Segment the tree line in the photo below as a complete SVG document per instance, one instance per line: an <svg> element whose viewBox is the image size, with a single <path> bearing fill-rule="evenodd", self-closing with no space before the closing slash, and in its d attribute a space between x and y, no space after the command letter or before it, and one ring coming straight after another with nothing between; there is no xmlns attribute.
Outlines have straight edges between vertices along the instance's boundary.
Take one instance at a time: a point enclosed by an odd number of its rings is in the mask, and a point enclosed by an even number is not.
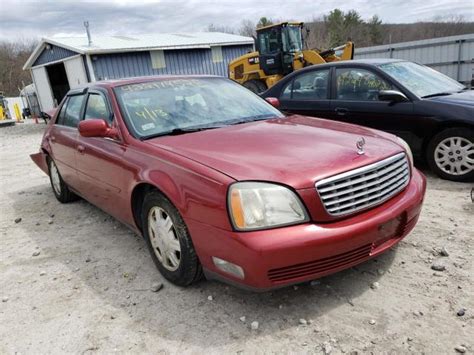
<svg viewBox="0 0 474 355"><path fill-rule="evenodd" d="M35 41L22 39L15 41L0 41L0 92L3 92L6 97L15 97L20 95L19 90L23 88L23 85L27 85L31 83L32 80L29 71L24 71L22 68L36 46L37 42Z"/></svg>
<svg viewBox="0 0 474 355"><path fill-rule="evenodd" d="M357 47L363 47L441 37L470 33L474 33L474 22L466 22L462 16L453 16L445 18L436 18L428 22L420 22L405 24L384 24L378 16L374 15L368 19L363 19L356 10L343 11L335 8L326 15L306 21L304 34L305 40L309 48L327 49L344 43L349 40L353 41ZM207 27L207 31L212 31L238 34L245 36L256 37L255 29L280 22L297 22L301 20L289 19L272 19L262 16L257 23L244 19L238 27L222 26L212 24Z"/></svg>

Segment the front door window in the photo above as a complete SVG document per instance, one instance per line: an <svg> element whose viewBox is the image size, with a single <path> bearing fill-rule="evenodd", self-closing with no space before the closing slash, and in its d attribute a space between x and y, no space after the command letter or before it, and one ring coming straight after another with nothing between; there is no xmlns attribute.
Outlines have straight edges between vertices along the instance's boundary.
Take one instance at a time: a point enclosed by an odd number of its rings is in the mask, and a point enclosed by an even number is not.
<svg viewBox="0 0 474 355"><path fill-rule="evenodd" d="M378 95L379 91L392 89L392 85L391 85L374 73L368 70L356 68L338 68L336 71L336 80L337 84L336 93L336 99L341 100L364 101L378 101Z"/></svg>

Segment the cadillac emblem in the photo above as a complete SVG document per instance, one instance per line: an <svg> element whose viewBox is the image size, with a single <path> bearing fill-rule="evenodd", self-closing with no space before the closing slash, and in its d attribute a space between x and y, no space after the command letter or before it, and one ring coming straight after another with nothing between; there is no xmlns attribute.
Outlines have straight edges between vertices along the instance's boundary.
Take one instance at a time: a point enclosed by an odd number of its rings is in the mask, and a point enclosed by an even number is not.
<svg viewBox="0 0 474 355"><path fill-rule="evenodd" d="M357 140L356 145L357 149L357 153L358 155L362 155L365 154L364 147L366 142L364 138L362 137L361 137Z"/></svg>

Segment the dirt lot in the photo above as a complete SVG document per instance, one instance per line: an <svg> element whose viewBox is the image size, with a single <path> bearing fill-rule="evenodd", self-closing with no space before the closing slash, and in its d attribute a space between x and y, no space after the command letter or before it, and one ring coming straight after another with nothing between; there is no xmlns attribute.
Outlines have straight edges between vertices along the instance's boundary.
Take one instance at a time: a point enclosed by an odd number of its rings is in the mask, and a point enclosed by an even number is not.
<svg viewBox="0 0 474 355"><path fill-rule="evenodd" d="M176 287L163 280L149 257L144 241L105 213L84 201L62 206L54 197L47 178L31 161L28 154L37 151L44 125L24 124L0 129L1 232L0 284L0 353L204 353L253 353L257 352L300 353L449 353L474 351L474 277L473 262L474 228L474 207L469 195L472 185L442 181L430 175L424 210L416 229L395 249L372 261L313 283L262 294L253 294L218 283L205 281L186 289ZM149 291L154 282L164 282L164 288L158 292ZM445 271L431 270L432 263L440 263L446 267ZM256 320L259 324L258 330L252 330L250 324ZM464 307L465 315L456 314Z"/></svg>

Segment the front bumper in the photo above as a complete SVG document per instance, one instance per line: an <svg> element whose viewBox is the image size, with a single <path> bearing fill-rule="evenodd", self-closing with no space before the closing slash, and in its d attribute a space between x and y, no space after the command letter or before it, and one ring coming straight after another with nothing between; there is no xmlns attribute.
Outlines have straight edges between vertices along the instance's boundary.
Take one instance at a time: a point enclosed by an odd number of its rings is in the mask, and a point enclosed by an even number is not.
<svg viewBox="0 0 474 355"><path fill-rule="evenodd" d="M311 280L349 268L384 252L400 241L414 228L420 213L426 187L426 178L415 168L409 185L399 194L382 204L370 210L336 222L316 224L312 223L261 231L247 232L238 232L223 230L192 220L186 220L196 250L206 274L210 278L223 280L242 287L260 291ZM212 261L212 255L240 266L245 271L245 278L241 280L216 268Z"/></svg>

